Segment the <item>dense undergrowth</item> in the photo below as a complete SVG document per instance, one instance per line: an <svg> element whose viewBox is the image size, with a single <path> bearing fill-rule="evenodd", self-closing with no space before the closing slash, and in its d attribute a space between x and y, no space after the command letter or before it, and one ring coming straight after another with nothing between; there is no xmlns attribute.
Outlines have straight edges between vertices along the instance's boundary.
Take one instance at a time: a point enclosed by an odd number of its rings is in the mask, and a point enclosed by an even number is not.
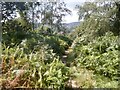
<svg viewBox="0 0 120 90"><path fill-rule="evenodd" d="M112 32L107 32L104 36L98 37L93 40L89 42L85 42L87 38L80 37L76 38L71 48L73 49L69 56L74 56L74 59L68 58L68 62L71 63L71 59L74 66L75 64L77 67L86 68L88 70L92 70L94 75L93 77L95 78L96 82L95 88L96 87L112 87L110 88L116 87L118 86L119 78L119 72L118 74L119 68L119 54L120 48L118 40L118 36L114 36Z"/></svg>
<svg viewBox="0 0 120 90"><path fill-rule="evenodd" d="M32 31L31 25L27 24L24 20L15 19L9 20L3 23L2 30L3 28L2 37L2 42L0 48L2 50L1 61L2 59L1 66L1 72L2 74L0 78L0 83L3 88L19 88L17 87L24 88L60 88L64 90L66 87L81 88L118 88L119 80L119 56L120 48L119 37L120 29L115 27L114 24L118 25L118 20L120 19L117 15L113 23L108 20L111 19L112 15L109 15L109 17L102 17L101 13L97 15L94 11L93 15L89 15L84 21L80 23L81 24L72 31L74 32L65 33L64 30L59 31L55 28L44 26L44 24ZM114 14L112 11L113 17L118 14ZM105 15L108 15L107 12L104 11ZM111 9L115 12L116 8ZM85 6L87 9L90 9ZM102 10L98 7L101 11Z"/></svg>
<svg viewBox="0 0 120 90"><path fill-rule="evenodd" d="M26 48L18 46L17 46L13 48L7 47L2 47L4 48L2 54L2 66L3 82L3 86L6 87L26 87L31 88L29 87L40 88L56 88L60 87L64 88L65 84L64 82L68 79L69 73L69 68L65 66L59 58L53 51L52 49L49 49L47 45L43 46L40 46L42 47L38 49L40 50L34 52L34 51L28 54L28 52L26 55Z"/></svg>
<svg viewBox="0 0 120 90"><path fill-rule="evenodd" d="M76 86L84 88L89 87L89 88L100 87L117 88L118 80L118 59L119 61L118 53L120 49L120 47L118 43L118 36L114 36L111 32L107 32L104 36L98 37L97 37L93 40L90 42L85 42L87 38L83 36L84 37L78 37L72 42L68 37L57 35L48 35L44 36L40 34L35 32L34 34L32 33L34 37L28 39L22 40L20 44L12 47L2 44L2 78L1 82L3 87L22 87L49 88L59 88L72 87L69 83L70 79L72 82L72 80L76 81ZM66 64L63 64L61 56L65 54L65 50L69 51L68 57L66 59Z"/></svg>
<svg viewBox="0 0 120 90"><path fill-rule="evenodd" d="M42 88L58 88L73 87L73 82L71 81L75 81L75 87L89 88L102 87L113 88L117 88L118 84L118 79L119 73L118 75L119 63L118 65L119 57L120 46L119 43L119 36L114 35L114 33L110 31L108 31L104 32L104 35L99 36L95 31L91 32L88 36L86 32L87 28L82 31L81 26L77 28L76 33L72 32L67 36L68 35L65 36L61 34L55 34L51 32L47 28L43 30L41 28L33 31L29 31L27 37L17 37L17 33L13 32L15 36L12 36L10 40L9 39L9 33L5 31L3 33L2 52L2 77L1 82L3 87L24 87L31 88L29 87ZM63 59L62 56L67 55L67 58ZM24 36L26 32L24 32L20 34ZM63 64L63 60L67 62ZM18 41L14 40L18 38ZM68 51L68 54L65 52Z"/></svg>
<svg viewBox="0 0 120 90"><path fill-rule="evenodd" d="M69 80L70 72L70 71L69 67L65 66L65 65L60 58L61 58L64 53L65 49L67 49L71 43L71 40L67 37L60 35L51 35L45 34L37 30L33 30L35 31L29 32L29 38L22 39L20 43L18 42L17 41L8 45L8 43L6 46L7 40L4 38L6 41L5 40L2 44L2 64L1 62L2 68L2 78L1 82L3 87L16 87L39 88L65 88L65 82ZM17 37L12 37L15 38Z"/></svg>

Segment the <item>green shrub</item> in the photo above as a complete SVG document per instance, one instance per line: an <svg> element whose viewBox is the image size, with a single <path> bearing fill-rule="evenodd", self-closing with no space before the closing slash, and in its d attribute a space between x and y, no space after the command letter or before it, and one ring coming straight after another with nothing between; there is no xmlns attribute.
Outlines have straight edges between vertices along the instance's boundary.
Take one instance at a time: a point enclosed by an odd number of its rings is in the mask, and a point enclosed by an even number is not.
<svg viewBox="0 0 120 90"><path fill-rule="evenodd" d="M85 45L86 44L82 44L81 40L77 41L77 42L81 43L79 44L76 43L76 44L74 48L73 52L77 54L77 58L75 59L77 62L79 64L87 68L87 69L91 69L94 70L95 73L98 73L107 77L108 77L113 80L116 80L118 75L117 76L118 72L117 73L118 69L118 62L119 60L118 55L119 49L118 40L117 42L118 38L118 37L113 35L112 33L106 33L106 35L104 36L102 36L93 40L93 41L89 43L89 42Z"/></svg>
<svg viewBox="0 0 120 90"><path fill-rule="evenodd" d="M26 54L24 50L24 47L17 46L13 48L2 46L4 47L2 55L2 71L4 80L8 83L7 84L3 84L3 86L8 87L24 87L46 88L63 88L65 87L65 83L68 79L69 73L69 68L64 65L59 59L55 53L53 53L53 50L48 48L48 46L44 46L46 45L40 47L42 48L39 48L39 51L33 52L29 53L31 54ZM19 77L17 76L21 75L21 77ZM18 79L19 81L16 80L17 77Z"/></svg>
<svg viewBox="0 0 120 90"><path fill-rule="evenodd" d="M67 42L63 40L56 36L48 36L45 38L45 42L53 49L53 53L54 52L60 56L64 54L65 53L65 49L69 47L67 46L69 46Z"/></svg>
<svg viewBox="0 0 120 90"><path fill-rule="evenodd" d="M6 21L8 22L3 23L2 28L2 40L3 38L2 42L9 46L15 46L17 43L17 45L21 43L22 40L29 37L30 36L30 32L31 28L29 26L25 26L22 24L20 24L22 23L17 20L9 20L11 21Z"/></svg>

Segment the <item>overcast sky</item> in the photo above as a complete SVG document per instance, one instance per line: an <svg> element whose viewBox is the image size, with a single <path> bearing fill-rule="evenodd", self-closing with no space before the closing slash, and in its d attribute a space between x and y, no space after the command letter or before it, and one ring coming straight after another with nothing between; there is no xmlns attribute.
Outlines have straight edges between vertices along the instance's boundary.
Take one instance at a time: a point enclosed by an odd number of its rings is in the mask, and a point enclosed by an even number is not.
<svg viewBox="0 0 120 90"><path fill-rule="evenodd" d="M85 0L61 0L64 1L66 3L66 7L72 11L72 15L68 15L65 17L63 22L68 23L73 22L77 22L78 20L77 10L75 10L75 6L78 5L79 5L85 2Z"/></svg>

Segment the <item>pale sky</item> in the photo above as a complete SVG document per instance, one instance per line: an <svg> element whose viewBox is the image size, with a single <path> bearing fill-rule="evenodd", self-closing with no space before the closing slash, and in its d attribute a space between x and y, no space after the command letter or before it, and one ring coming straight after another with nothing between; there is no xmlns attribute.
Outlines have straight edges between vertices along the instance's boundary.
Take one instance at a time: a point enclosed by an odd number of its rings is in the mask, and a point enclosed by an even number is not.
<svg viewBox="0 0 120 90"><path fill-rule="evenodd" d="M63 23L77 22L78 22L78 18L77 11L75 8L76 5L78 5L82 4L86 1L88 0L60 0L62 3L64 1L66 3L66 7L70 10L71 10L71 15L64 16L66 17L63 19ZM18 15L17 15L18 17L20 16Z"/></svg>
<svg viewBox="0 0 120 90"><path fill-rule="evenodd" d="M65 17L63 22L66 23L75 22L79 21L78 20L77 10L75 10L75 6L78 5L79 5L85 2L87 0L61 0L59 1L64 1L66 3L66 7L72 11L72 15L68 15Z"/></svg>

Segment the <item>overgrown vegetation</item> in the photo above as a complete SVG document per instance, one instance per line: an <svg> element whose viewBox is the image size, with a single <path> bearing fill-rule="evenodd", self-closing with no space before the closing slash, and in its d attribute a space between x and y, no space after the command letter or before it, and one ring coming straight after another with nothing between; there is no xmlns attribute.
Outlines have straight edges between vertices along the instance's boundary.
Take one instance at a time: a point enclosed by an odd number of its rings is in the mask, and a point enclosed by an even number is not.
<svg viewBox="0 0 120 90"><path fill-rule="evenodd" d="M112 2L112 3L108 0L102 1L100 2L85 2L82 6L77 6L79 18L85 20L77 27L76 27L74 31L68 33L63 31L66 29L62 26L62 17L67 14L71 12L65 7L65 3L60 3L56 7L57 3L44 3L40 4L36 2L32 3L16 3L4 2L0 3L3 5L2 11L6 13L2 13L3 17L2 28L2 42L0 48L2 51L1 71L2 75L0 79L0 84L5 88L19 88L17 87L24 88L58 88L65 89L66 87L79 88L118 88L119 80L119 57L120 45L119 41L120 27L120 16L119 12L120 8L120 3L116 1ZM36 11L31 14L31 10L35 11L35 7L40 7L41 12L37 11L41 14L41 23L38 28L34 29L34 20L39 18L33 16L38 12ZM18 18L12 17L15 10L18 10L20 17ZM28 12L32 15L33 19L25 13ZM13 7L11 9L7 8L11 6ZM59 16L57 12L61 12ZM9 9L11 12L7 13ZM44 6L45 4L45 8L41 8ZM61 13L64 12L64 14ZM24 18L21 17L24 16Z"/></svg>

